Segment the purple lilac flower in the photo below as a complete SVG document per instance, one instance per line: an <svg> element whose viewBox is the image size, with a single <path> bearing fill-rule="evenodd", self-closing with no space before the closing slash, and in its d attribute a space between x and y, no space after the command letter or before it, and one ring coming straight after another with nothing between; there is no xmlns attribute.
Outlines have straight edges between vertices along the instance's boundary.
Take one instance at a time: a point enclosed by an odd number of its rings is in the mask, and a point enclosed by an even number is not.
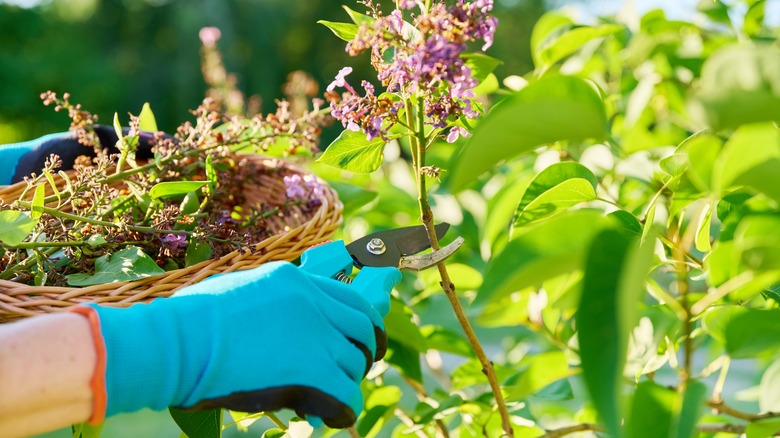
<svg viewBox="0 0 780 438"><path fill-rule="evenodd" d="M187 237L183 234L168 234L162 238L163 247L174 250L186 247L188 246Z"/></svg>
<svg viewBox="0 0 780 438"><path fill-rule="evenodd" d="M335 79L332 83L330 83L326 89L326 91L333 91L336 86L343 87L348 86L344 78L354 70L350 67L345 67L340 70Z"/></svg>
<svg viewBox="0 0 780 438"><path fill-rule="evenodd" d="M302 176L298 174L284 176L283 181L286 187L286 194L288 199L295 200L316 199L318 200L324 197L325 193L325 189L316 177L309 175Z"/></svg>
<svg viewBox="0 0 780 438"><path fill-rule="evenodd" d="M302 177L298 174L284 176L283 181L286 188L286 195L289 199L293 199L304 198L306 195L306 189L304 186Z"/></svg>
<svg viewBox="0 0 780 438"><path fill-rule="evenodd" d="M446 138L447 143L454 143L461 135L465 138L471 135L469 131L462 127L458 126L453 126Z"/></svg>
<svg viewBox="0 0 780 438"><path fill-rule="evenodd" d="M325 189L315 177L311 175L306 175L304 178L304 183L306 187L310 193L309 197L315 199L321 199L325 194Z"/></svg>
<svg viewBox="0 0 780 438"><path fill-rule="evenodd" d="M338 99L334 92L331 101L332 115L350 130L362 129L369 139L384 135L397 120L398 111L403 105L399 100L418 93L423 99L424 112L428 118L427 123L436 128L445 128L461 117L474 118L478 115L471 101L475 96L473 89L478 83L461 57L470 41L483 40L482 51L492 46L498 20L489 14L493 7L493 0L475 0L471 2L460 0L448 7L443 0L436 1L428 11L422 10L420 15L414 18L414 26L420 33L405 31L402 11L418 6L415 0L399 0L398 8L389 15L384 15L368 0L367 4L374 19L370 24L365 23L360 26L354 39L347 44L347 51L353 56L368 50L379 79L389 92L399 94L401 99L394 101L388 98L374 96L373 86L364 82L365 95L360 97L344 78L351 70L342 69L328 88L329 93L341 86L346 90ZM463 135L464 130L459 129L449 131L449 137ZM385 55L392 50L393 58L388 62Z"/></svg>

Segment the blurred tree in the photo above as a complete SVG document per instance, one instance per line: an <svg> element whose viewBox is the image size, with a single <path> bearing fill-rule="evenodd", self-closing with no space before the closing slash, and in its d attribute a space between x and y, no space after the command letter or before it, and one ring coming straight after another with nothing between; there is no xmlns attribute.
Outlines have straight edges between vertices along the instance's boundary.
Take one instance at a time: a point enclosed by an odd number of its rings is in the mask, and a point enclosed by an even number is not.
<svg viewBox="0 0 780 438"><path fill-rule="evenodd" d="M28 9L0 2L0 144L28 139L50 132L66 130L68 125L66 118L41 105L38 96L42 91L71 92L74 100L100 116L102 123L109 123L116 111L124 121L128 112L137 113L145 101L150 102L162 130L171 130L189 117L188 111L196 106L204 95L206 87L201 75L198 30L205 26L219 26L223 36L219 43L227 69L237 75L240 88L248 94L262 95L264 112L272 108L274 100L282 96L281 85L293 70L306 70L324 87L345 64L368 66L368 62L350 62L344 50L344 43L324 27L316 24L317 20L348 21L341 4L360 10L361 6L350 0L151 0L49 0ZM521 74L532 69L528 42L532 25L544 10L544 0L496 0L496 14L500 20L496 42L489 53L505 61L498 75ZM356 78L372 77L367 68L353 72Z"/></svg>

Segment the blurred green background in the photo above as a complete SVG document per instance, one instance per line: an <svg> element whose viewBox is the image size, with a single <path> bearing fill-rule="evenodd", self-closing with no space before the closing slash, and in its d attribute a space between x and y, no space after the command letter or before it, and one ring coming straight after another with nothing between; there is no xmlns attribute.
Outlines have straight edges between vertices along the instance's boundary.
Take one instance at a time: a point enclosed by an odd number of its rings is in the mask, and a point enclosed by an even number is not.
<svg viewBox="0 0 780 438"><path fill-rule="evenodd" d="M361 11L363 7L350 0L0 0L0 144L30 139L47 133L68 130L68 117L42 105L38 96L42 91L71 92L73 103L81 103L88 110L99 115L101 123L110 124L115 111L125 118L128 111L137 114L144 102L150 102L162 130L171 131L182 122L191 118L188 112L202 100L206 89L200 67L200 43L197 32L204 26L216 26L223 32L219 44L227 69L237 75L240 89L248 95L261 95L265 112L274 110L274 99L281 97L281 86L290 72L301 69L313 75L323 90L343 65L354 65L356 78L371 78L367 59L350 60L344 50L344 43L323 26L316 24L317 20L349 21L342 4ZM496 42L488 53L505 61L497 75L521 74L530 70L529 36L534 22L544 11L544 0L497 0L495 13L500 19Z"/></svg>

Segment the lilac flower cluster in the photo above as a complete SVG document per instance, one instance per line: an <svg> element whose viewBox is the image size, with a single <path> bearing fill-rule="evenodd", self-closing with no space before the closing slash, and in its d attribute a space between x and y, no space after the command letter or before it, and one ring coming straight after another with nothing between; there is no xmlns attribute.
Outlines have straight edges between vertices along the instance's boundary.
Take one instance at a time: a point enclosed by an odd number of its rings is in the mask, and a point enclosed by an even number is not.
<svg viewBox="0 0 780 438"><path fill-rule="evenodd" d="M286 195L288 199L295 200L319 199L325 196L324 188L314 176L308 174L303 176L299 174L294 174L290 175L284 176L283 181L285 185Z"/></svg>
<svg viewBox="0 0 780 438"><path fill-rule="evenodd" d="M398 1L399 8L386 16L369 0L363 1L373 19L361 24L354 39L348 43L347 50L352 56L370 50L372 63L377 72L377 76L389 93L397 94L399 101L384 95L376 96L372 85L364 81L362 95L349 85L345 78L351 68L342 69L328 88L332 114L346 128L354 131L363 130L370 140L378 136L386 137L387 130L398 121L398 113L405 99L415 95L421 98L427 125L440 129L446 128L462 117L474 118L478 115L472 103L477 82L472 76L472 72L461 57L470 41L483 40L482 51L492 46L498 19L489 14L493 7L493 0L477 0L470 2L459 0L448 7L443 0L438 0L429 10L421 9L420 15L415 16L412 24L403 21L403 11L420 7L420 2L409 0ZM469 133L464 129L454 125L446 137L447 141L454 141L460 136ZM333 92L337 86L346 89L340 97ZM392 60L386 61L386 53L393 53Z"/></svg>
<svg viewBox="0 0 780 438"><path fill-rule="evenodd" d="M162 239L163 247L168 248L174 250L183 248L187 247L188 243L186 236L182 234L166 234Z"/></svg>

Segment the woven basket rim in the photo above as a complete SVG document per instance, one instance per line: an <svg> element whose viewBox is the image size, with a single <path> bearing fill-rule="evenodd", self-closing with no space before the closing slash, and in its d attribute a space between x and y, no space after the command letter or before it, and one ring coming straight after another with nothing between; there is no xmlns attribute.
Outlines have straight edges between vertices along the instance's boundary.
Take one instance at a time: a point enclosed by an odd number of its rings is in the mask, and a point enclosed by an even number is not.
<svg viewBox="0 0 780 438"><path fill-rule="evenodd" d="M137 302L147 302L155 298L171 296L178 289L199 282L212 275L253 268L271 261L282 260L293 261L307 248L327 241L341 224L343 206L335 190L325 181L301 167L280 158L248 154L241 157L257 160L263 164L283 168L289 172L313 176L324 189L321 204L305 222L284 232L269 237L253 245L251 252L235 250L216 259L209 259L188 267L169 271L163 274L132 281L108 283L84 287L58 286L32 286L7 280L0 280L0 322L38 314L63 311L72 306L85 303L100 303L123 308ZM0 187L0 196L10 188L17 185Z"/></svg>

